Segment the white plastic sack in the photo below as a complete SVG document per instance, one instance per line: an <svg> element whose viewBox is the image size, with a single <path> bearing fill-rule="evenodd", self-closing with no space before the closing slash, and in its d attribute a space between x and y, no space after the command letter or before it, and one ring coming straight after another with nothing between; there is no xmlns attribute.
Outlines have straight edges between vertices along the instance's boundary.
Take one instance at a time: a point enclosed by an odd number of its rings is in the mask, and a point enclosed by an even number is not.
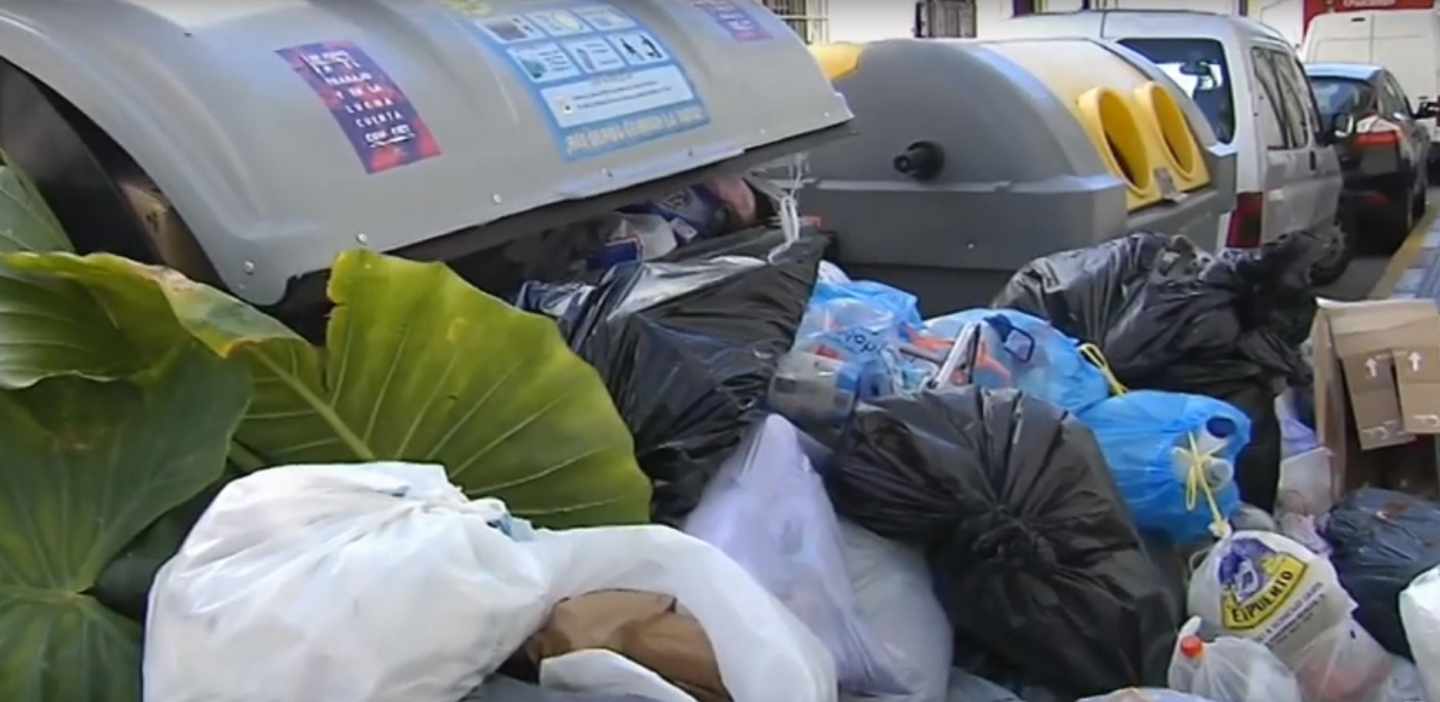
<svg viewBox="0 0 1440 702"><path fill-rule="evenodd" d="M634 695L658 702L696 702L695 698L662 678L656 673L615 652L601 649L585 649L546 659L540 663L538 676L541 686L548 689L577 693L620 695Z"/></svg>
<svg viewBox="0 0 1440 702"><path fill-rule="evenodd" d="M468 501L438 467L379 463L369 466L295 467L269 469L230 483L200 520L179 553L161 571L152 590L145 653L146 702L252 702L256 700L363 700L367 702L453 702L465 696L538 630L555 602L601 590L626 589L670 595L701 623L715 650L722 679L736 702L833 702L836 698L835 664L811 632L735 563L710 545L666 527L614 527L528 534L518 542L501 532L512 525L502 503L495 500Z"/></svg>
<svg viewBox="0 0 1440 702"><path fill-rule="evenodd" d="M1306 702L1386 702L1386 691L1393 672L1392 657L1364 628L1352 619L1347 620L1311 641L1290 665L1300 683Z"/></svg>
<svg viewBox="0 0 1440 702"><path fill-rule="evenodd" d="M735 702L766 702L773 699L791 702L833 702L838 697L834 661L826 648L796 617L724 553L706 543L668 527L640 526L570 530L563 532L540 531L526 546L551 576L551 595L556 601L602 590L636 590L674 596L682 608L698 620L715 649L721 678Z"/></svg>
<svg viewBox="0 0 1440 702"><path fill-rule="evenodd" d="M784 418L773 414L754 427L708 485L697 508L687 518L684 531L723 550L774 595L818 636L834 656L841 689L869 695L905 693L897 678L898 663L870 633L859 613L842 551L838 521L823 484L801 447L798 430Z"/></svg>
<svg viewBox="0 0 1440 702"><path fill-rule="evenodd" d="M1406 636L1421 674L1424 686L1432 702L1440 701L1440 567L1421 574L1401 593L1399 605Z"/></svg>
<svg viewBox="0 0 1440 702"><path fill-rule="evenodd" d="M1216 702L1303 702L1299 686L1290 670L1262 644L1240 638L1225 636L1201 645L1196 637L1202 621L1197 617L1191 619L1180 631L1174 651L1168 677L1169 688Z"/></svg>
<svg viewBox="0 0 1440 702"><path fill-rule="evenodd" d="M1332 564L1290 539L1271 532L1238 531L1215 545L1192 577L1188 594L1188 609L1221 634L1248 639L1266 645L1293 670L1304 648L1338 625L1349 622L1354 603L1339 582Z"/></svg>
<svg viewBox="0 0 1440 702"><path fill-rule="evenodd" d="M954 634L943 608L934 593L932 574L923 554L913 547L886 539L841 518L840 525L846 569L854 589L860 619L898 663L898 682L909 693L865 698L869 702L932 702L945 699L950 684Z"/></svg>
<svg viewBox="0 0 1440 702"><path fill-rule="evenodd" d="M257 700L364 700L368 702L455 702L473 689L541 626L551 603L545 567L492 524L507 518L503 504L493 500L469 501L436 466L378 464L370 466L321 466L278 468L257 473L227 485L196 525L177 555L161 569L152 588L144 651L144 693L146 702L253 702Z"/></svg>

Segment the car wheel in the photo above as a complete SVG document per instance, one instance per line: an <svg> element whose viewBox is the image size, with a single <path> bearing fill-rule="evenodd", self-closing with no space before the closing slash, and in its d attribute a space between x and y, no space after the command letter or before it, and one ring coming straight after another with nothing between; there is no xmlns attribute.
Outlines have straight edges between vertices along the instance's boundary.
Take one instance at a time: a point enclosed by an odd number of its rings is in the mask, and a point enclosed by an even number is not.
<svg viewBox="0 0 1440 702"><path fill-rule="evenodd" d="M1335 225L1329 232L1321 232L1323 249L1320 255L1312 265L1310 278L1312 285L1317 287L1327 285L1336 281L1344 274L1354 256L1355 246L1354 235Z"/></svg>

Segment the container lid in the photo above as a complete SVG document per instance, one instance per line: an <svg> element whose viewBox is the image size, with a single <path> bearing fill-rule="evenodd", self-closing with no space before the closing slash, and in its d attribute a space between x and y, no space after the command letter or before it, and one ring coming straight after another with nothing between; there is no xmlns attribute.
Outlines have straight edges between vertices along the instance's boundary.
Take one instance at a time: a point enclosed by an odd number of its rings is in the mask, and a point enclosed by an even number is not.
<svg viewBox="0 0 1440 702"><path fill-rule="evenodd" d="M453 257L500 243L489 225L566 203L586 202L716 167L805 147L804 138L841 125L852 116L797 37L776 17L749 0L346 0L249 0L243 3L198 3L191 0L95 0L82 3L22 3L0 8L0 54L69 100L127 151L175 205L230 290L256 304L277 303L295 278L326 269L340 251L357 247L402 253L443 236L463 232L463 241L428 257ZM504 236L519 236L526 227L512 227Z"/></svg>

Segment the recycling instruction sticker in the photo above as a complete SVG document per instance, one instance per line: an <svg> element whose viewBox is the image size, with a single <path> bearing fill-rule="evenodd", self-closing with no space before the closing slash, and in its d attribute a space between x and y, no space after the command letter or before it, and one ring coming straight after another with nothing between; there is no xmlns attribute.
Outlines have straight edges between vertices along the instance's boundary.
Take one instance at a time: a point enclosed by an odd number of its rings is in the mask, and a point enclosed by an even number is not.
<svg viewBox="0 0 1440 702"><path fill-rule="evenodd" d="M743 5L755 7L755 3L744 0L691 0L693 6L710 16L712 20L728 33L737 42L753 42L773 39L773 37Z"/></svg>
<svg viewBox="0 0 1440 702"><path fill-rule="evenodd" d="M406 95L384 70L360 48L350 41L316 43L282 49L276 51L312 89L330 112L360 158L368 173L374 174L438 155L442 152L435 138Z"/></svg>
<svg viewBox="0 0 1440 702"><path fill-rule="evenodd" d="M711 118L682 65L661 38L635 18L608 4L588 3L576 5L552 6L509 15L469 16L476 35L515 69L545 115L566 160L587 158L706 125Z"/></svg>

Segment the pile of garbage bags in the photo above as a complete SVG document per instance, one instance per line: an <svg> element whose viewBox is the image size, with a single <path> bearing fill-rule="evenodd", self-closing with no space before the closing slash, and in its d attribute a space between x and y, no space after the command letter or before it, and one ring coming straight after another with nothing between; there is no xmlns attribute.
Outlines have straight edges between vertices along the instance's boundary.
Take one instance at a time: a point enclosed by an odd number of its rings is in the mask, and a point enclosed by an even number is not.
<svg viewBox="0 0 1440 702"><path fill-rule="evenodd" d="M155 581L148 610L144 668L147 701L344 699L388 701L737 702L1049 702L1435 702L1440 691L1440 505L1408 495L1363 489L1331 508L1278 491L1280 463L1329 470L1311 429L1277 397L1310 381L1299 347L1314 309L1304 271L1310 243L1293 237L1250 254L1205 255L1183 240L1145 233L1038 260L1018 272L992 306L923 320L915 296L876 281L854 281L823 257L828 241L793 228L724 235L759 217L766 204L721 182L611 215L612 236L561 276L527 282L514 296L516 306L552 318L573 351L599 373L634 439L637 462L654 484L653 525L538 530L486 495L462 495L439 466L393 463L272 468L226 485Z"/></svg>

